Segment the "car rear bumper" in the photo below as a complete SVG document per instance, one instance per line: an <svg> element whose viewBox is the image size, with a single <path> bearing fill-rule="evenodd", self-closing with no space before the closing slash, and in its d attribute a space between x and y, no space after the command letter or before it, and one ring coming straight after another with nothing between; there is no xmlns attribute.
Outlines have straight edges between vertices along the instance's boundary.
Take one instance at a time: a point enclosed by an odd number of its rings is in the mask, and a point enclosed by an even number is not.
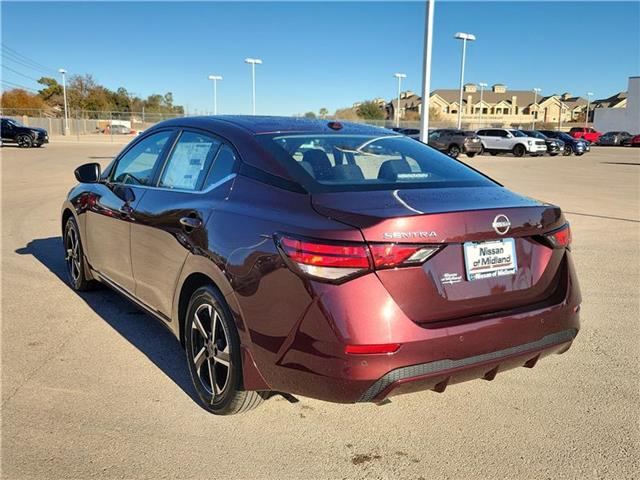
<svg viewBox="0 0 640 480"><path fill-rule="evenodd" d="M454 360L447 359L399 368L389 372L379 379L365 391L359 400L360 402L381 401L388 396L424 390L428 389L443 392L448 385L479 378L492 381L499 372L522 366L532 368L540 358L553 353L562 353L568 349L578 332L578 329L569 329L546 335L538 340L523 344L517 345L500 350Z"/></svg>
<svg viewBox="0 0 640 480"><path fill-rule="evenodd" d="M482 149L482 143L480 142L476 142L472 143L464 143L463 148L464 153L480 153Z"/></svg>
<svg viewBox="0 0 640 480"><path fill-rule="evenodd" d="M563 297L540 305L487 315L477 318L422 324L416 323L406 316L389 295L374 274L363 276L340 286L314 284L315 298L286 340L277 350L277 359L266 365L264 351L253 351L259 368L270 389L341 403L380 401L389 396L428 389L442 391L447 385L477 378L492 379L499 372L520 366L532 367L541 358L553 353L562 353L568 349L580 329L579 310L581 298L572 265L570 264ZM346 345L371 345L399 343L399 349L392 354L346 354ZM365 292L355 301L356 292Z"/></svg>

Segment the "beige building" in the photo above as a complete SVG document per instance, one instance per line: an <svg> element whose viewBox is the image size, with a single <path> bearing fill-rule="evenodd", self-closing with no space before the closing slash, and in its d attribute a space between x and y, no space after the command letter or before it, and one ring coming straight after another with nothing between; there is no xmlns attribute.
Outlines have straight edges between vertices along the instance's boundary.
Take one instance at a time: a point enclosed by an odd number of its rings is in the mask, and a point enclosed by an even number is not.
<svg viewBox="0 0 640 480"><path fill-rule="evenodd" d="M437 113L434 121L446 124L456 124L458 111L462 107L462 120L464 124L475 126L485 125L500 126L521 125L525 126L531 123L534 117L538 123L565 123L582 119L587 107L587 100L581 97L575 97L568 93L560 95L543 96L527 90L508 90L505 85L496 84L484 90L481 95L480 89L475 84L469 83L464 86L462 106L459 105L459 89L439 89L432 92L430 98L430 108ZM423 100L413 92L408 91L401 94L400 103L400 116L402 120L408 117L407 113L413 111L420 115ZM387 117L393 119L397 105L397 99L393 99L387 106Z"/></svg>

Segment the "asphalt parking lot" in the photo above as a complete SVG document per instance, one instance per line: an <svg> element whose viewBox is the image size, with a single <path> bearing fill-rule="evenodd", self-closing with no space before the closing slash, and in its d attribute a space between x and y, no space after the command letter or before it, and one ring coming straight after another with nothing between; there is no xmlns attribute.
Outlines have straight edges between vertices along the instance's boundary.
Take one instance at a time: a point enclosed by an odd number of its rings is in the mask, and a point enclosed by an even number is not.
<svg viewBox="0 0 640 480"><path fill-rule="evenodd" d="M232 417L213 417L197 405L180 345L161 325L106 288L79 295L65 285L58 208L73 182L73 168L87 161L109 162L122 145L54 143L43 148L26 150L6 146L2 148L2 478L314 478L634 478L640 471L640 293L640 149L596 147L584 157L524 158L482 156L464 160L519 192L562 206L573 228L573 254L582 289L582 330L569 352L542 361L533 369L518 369L499 374L493 382L478 381L452 386L444 393L426 392L394 398L390 405L337 405L304 398L292 405L277 396L250 413Z"/></svg>

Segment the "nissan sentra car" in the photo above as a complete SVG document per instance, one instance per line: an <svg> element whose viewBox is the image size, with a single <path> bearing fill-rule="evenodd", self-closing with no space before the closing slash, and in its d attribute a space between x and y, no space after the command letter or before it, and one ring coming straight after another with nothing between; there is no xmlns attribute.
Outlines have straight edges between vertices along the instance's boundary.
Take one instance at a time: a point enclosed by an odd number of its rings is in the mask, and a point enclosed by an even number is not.
<svg viewBox="0 0 640 480"><path fill-rule="evenodd" d="M83 164L74 172L79 184L72 188L62 206L61 225L70 285L84 291L99 282L112 288L167 326L184 346L192 381L205 409L220 415L247 411L272 394L301 395L333 402L381 402L394 395L425 390L443 391L451 384L477 378L491 380L502 371L516 367L533 367L543 356L567 351L578 332L581 297L570 251L571 230L559 207L517 194L470 167L402 134L370 126L331 121L266 117L223 116L182 118L161 122L134 139L103 171L98 163Z"/></svg>

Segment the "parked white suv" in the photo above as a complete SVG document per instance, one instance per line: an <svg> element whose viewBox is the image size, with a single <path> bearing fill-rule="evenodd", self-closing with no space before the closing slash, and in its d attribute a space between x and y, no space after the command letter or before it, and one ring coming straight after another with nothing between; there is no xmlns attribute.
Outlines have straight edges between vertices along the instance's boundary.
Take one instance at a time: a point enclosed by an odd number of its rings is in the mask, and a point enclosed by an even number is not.
<svg viewBox="0 0 640 480"><path fill-rule="evenodd" d="M481 129L476 132L480 138L483 146L484 151L488 152L493 155L500 153L512 152L515 157L521 157L526 154L535 155L543 155L547 150L546 143L542 140L537 139L533 137L529 137L525 134L517 130L495 128L493 129Z"/></svg>

